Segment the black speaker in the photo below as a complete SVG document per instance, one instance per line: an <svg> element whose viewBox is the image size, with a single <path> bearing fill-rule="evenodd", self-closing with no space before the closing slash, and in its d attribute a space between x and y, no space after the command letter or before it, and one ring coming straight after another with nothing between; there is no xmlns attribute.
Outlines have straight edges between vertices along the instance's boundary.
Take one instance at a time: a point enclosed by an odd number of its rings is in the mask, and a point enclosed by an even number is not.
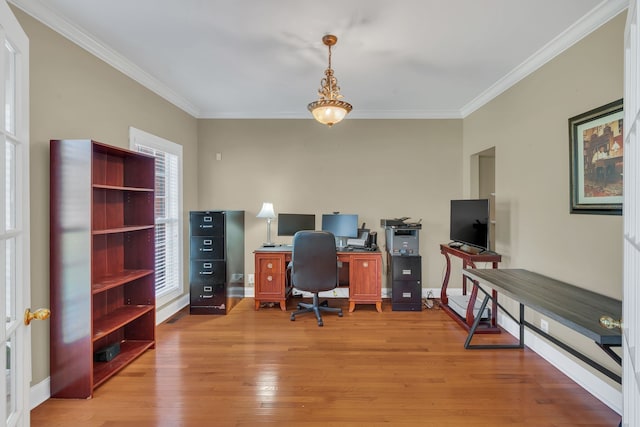
<svg viewBox="0 0 640 427"><path fill-rule="evenodd" d="M94 353L94 361L99 362L108 362L115 358L119 354L120 350L120 342L115 343L110 345L106 347L101 348Z"/></svg>

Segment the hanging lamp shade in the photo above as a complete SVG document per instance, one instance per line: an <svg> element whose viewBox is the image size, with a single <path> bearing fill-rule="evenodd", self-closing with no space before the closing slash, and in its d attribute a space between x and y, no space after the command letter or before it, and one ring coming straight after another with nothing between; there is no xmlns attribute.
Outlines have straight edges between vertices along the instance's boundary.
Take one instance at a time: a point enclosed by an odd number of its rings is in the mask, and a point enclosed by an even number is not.
<svg viewBox="0 0 640 427"><path fill-rule="evenodd" d="M321 81L321 86L318 91L319 99L308 104L308 109L317 121L330 127L335 124L343 120L352 109L352 105L347 102L341 100L340 88L331 65L331 47L337 43L337 37L333 35L325 35L322 39L323 43L328 47L329 54L328 67L325 71L325 76Z"/></svg>

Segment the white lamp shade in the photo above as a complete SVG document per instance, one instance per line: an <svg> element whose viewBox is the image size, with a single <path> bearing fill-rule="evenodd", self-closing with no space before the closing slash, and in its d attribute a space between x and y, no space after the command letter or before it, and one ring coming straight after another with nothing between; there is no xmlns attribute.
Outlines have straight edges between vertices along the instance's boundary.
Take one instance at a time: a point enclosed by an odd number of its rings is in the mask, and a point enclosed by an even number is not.
<svg viewBox="0 0 640 427"><path fill-rule="evenodd" d="M318 107L313 110L312 113L314 117L318 122L331 126L343 120L347 113L347 112L344 108L335 106L321 106L323 107Z"/></svg>
<svg viewBox="0 0 640 427"><path fill-rule="evenodd" d="M273 203L264 202L260 211L257 215L257 218L268 218L272 219L277 217L276 216L274 210Z"/></svg>

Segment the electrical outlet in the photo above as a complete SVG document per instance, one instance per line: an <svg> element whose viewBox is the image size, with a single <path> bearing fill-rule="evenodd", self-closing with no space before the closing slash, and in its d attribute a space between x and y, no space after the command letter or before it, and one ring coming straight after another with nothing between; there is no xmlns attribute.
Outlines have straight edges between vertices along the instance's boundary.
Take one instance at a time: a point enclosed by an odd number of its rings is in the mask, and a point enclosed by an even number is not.
<svg viewBox="0 0 640 427"><path fill-rule="evenodd" d="M248 284L251 285L253 285L255 283L254 274L248 274L247 276L248 280Z"/></svg>
<svg viewBox="0 0 640 427"><path fill-rule="evenodd" d="M548 333L549 329L548 321L544 319L540 319L540 328L543 332Z"/></svg>

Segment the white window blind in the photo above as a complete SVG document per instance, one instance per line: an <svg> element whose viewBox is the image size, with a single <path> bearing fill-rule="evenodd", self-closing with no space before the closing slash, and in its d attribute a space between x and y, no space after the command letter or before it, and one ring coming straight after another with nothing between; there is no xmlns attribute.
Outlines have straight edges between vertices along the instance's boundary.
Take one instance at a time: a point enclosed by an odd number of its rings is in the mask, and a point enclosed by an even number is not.
<svg viewBox="0 0 640 427"><path fill-rule="evenodd" d="M155 278L156 298L173 292L179 292L182 288L182 223L180 214L182 210L181 185L182 147L177 144L132 128L131 133L131 146L133 150L155 157Z"/></svg>

